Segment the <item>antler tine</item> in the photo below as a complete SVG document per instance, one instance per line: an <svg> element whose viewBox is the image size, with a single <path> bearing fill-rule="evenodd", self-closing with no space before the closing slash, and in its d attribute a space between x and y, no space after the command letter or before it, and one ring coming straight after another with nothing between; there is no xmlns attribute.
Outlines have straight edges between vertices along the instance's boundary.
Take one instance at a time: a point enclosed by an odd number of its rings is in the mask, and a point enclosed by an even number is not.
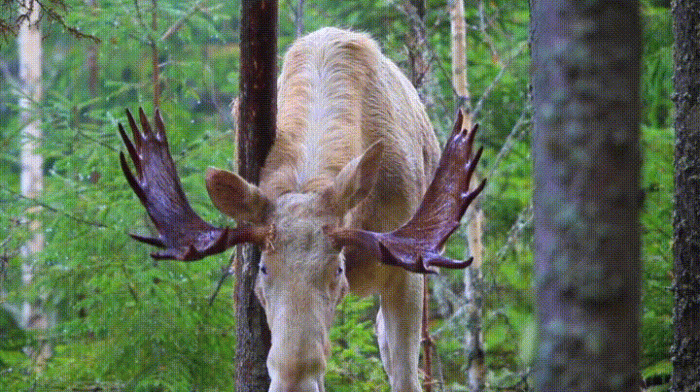
<svg viewBox="0 0 700 392"><path fill-rule="evenodd" d="M143 137L146 139L153 135L150 124L146 115L145 112L141 106L139 109L139 117L142 127Z"/></svg>
<svg viewBox="0 0 700 392"><path fill-rule="evenodd" d="M137 125L133 116L127 108L125 111L133 136L135 145L137 150L141 150L142 142L143 142L142 138L143 138L141 133Z"/></svg>
<svg viewBox="0 0 700 392"><path fill-rule="evenodd" d="M154 237L148 237L135 234L131 233L128 234L134 239L141 242L161 248L167 248L167 246L163 241L162 239Z"/></svg>
<svg viewBox="0 0 700 392"><path fill-rule="evenodd" d="M147 202L147 197L140 183L133 174L127 164L126 159L123 152L120 152L120 164L123 172L129 184L132 189L136 194L144 206ZM135 165L139 171L140 161L136 161ZM139 178L141 175L139 172Z"/></svg>
<svg viewBox="0 0 700 392"><path fill-rule="evenodd" d="M138 153L136 148L127 135L121 123L118 123L119 132L124 143L135 167L138 175L141 176L142 168L141 170L140 160L138 157ZM119 153L122 155L124 153ZM124 168L124 165L121 166Z"/></svg>
<svg viewBox="0 0 700 392"><path fill-rule="evenodd" d="M198 249L192 244L183 247L166 249L165 251L151 253L151 257L156 260L174 259L184 261L193 261L201 259L209 255L220 253L229 248L227 241L231 230L227 227L220 232L213 242L202 249ZM231 245L232 247L235 243Z"/></svg>
<svg viewBox="0 0 700 392"><path fill-rule="evenodd" d="M165 249L151 254L154 259L174 259L184 261L192 261L201 259L209 255L220 253L239 243L250 242L263 245L268 242L272 228L264 226L253 226L239 227L235 229L215 227L201 219L191 207L183 190L172 158L170 154L163 120L158 109L155 114L155 133L143 109L139 107L139 118L141 125L141 132L131 112L126 109L126 115L133 134L133 143L127 136L123 126L119 123L119 132L136 169L136 176L131 172L124 153L120 151L120 164L128 183L141 201L158 232L158 237L149 237L132 234L133 239Z"/></svg>
<svg viewBox="0 0 700 392"><path fill-rule="evenodd" d="M465 183L462 188L467 190L461 194L462 204L459 215L460 217L463 216L466 210L471 203L480 193L484 188L488 179L483 179L477 187L473 190L469 191L470 182L476 167L482 155L483 151L483 147L480 147L474 157L467 166L467 173L465 179Z"/></svg>
<svg viewBox="0 0 700 392"><path fill-rule="evenodd" d="M437 273L436 267L455 268L465 268L471 264L472 258L465 261L453 260L439 255L445 242L456 229L467 208L486 186L486 179L470 192L469 185L483 152L483 148L479 148L472 159L471 152L478 126L474 124L469 131L464 126L464 114L460 111L457 115L452 134L447 142L432 181L427 190L422 202L413 217L403 226L391 232L379 233L351 228L326 228L326 232L338 246L354 246L372 254L384 264L398 266L413 272L424 273Z"/></svg>
<svg viewBox="0 0 700 392"><path fill-rule="evenodd" d="M168 142L166 137L165 134L165 128L163 120L161 116L160 109L156 109L155 114L156 134L156 138L167 146L168 146Z"/></svg>

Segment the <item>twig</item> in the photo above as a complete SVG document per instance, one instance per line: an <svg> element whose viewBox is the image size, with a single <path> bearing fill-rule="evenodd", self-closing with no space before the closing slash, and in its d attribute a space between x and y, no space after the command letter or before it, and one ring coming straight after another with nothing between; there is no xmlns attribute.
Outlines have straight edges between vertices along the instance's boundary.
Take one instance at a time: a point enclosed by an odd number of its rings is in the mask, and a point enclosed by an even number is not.
<svg viewBox="0 0 700 392"><path fill-rule="evenodd" d="M504 75L506 70L508 69L515 59L515 58L521 54L525 47L527 47L527 42L522 42L519 46L513 55L509 57L507 61L503 65L498 73L484 91L478 101L474 108L472 115L474 117L478 116L483 106L484 102L490 95L493 91Z"/></svg>
<svg viewBox="0 0 700 392"><path fill-rule="evenodd" d="M432 375L432 356L435 346L435 344L431 336L429 329L429 292L428 288L429 282L429 275L423 275L423 301L422 324L421 332L422 332L422 343L424 351L424 388L426 392L432 392L432 386L433 382Z"/></svg>
<svg viewBox="0 0 700 392"><path fill-rule="evenodd" d="M23 195L20 193L8 188L3 185L0 185L0 189L1 189L9 193L18 198L26 200L31 202L36 205L40 206L50 211L61 214L71 219L81 223L101 228L109 228L106 224L100 222L88 220L51 206L35 198Z"/></svg>
<svg viewBox="0 0 700 392"><path fill-rule="evenodd" d="M157 33L158 25L158 17L157 19L158 5L157 0L151 0L152 6L152 15L151 32L148 34L150 43L152 60L152 70L153 92L153 105L154 111L159 109L160 105L160 98L161 92L160 79L159 52L157 42L153 34Z"/></svg>
<svg viewBox="0 0 700 392"><path fill-rule="evenodd" d="M532 202L521 211L508 232L506 243L497 251L495 259L499 261L504 259L507 251L520 236L524 229L531 225L534 218Z"/></svg>
<svg viewBox="0 0 700 392"><path fill-rule="evenodd" d="M484 9L484 4L483 0L480 0L478 5L479 21L479 29L483 36L485 41L488 45L491 52L492 57L500 58L499 54L495 47L495 42L494 44L493 39L486 31L486 25L485 21L486 19Z"/></svg>
<svg viewBox="0 0 700 392"><path fill-rule="evenodd" d="M532 205L530 204L522 210L509 230L506 243L496 252L496 256L493 261L498 262L504 258L507 251L520 236L526 227L530 227L533 219L532 210ZM432 332L433 337L438 337L456 321L462 320L464 315L467 313L467 308L470 304L466 302L464 298L455 294L448 286L441 284L442 290L440 294L441 297L448 300L455 310L450 317L446 319L442 326L436 330ZM434 276L434 279L441 280L447 280L445 276L439 274Z"/></svg>
<svg viewBox="0 0 700 392"><path fill-rule="evenodd" d="M134 6L136 10L137 15L137 19L139 23L142 27L144 31L147 31L149 28L145 23L143 19L143 14L142 16L141 10L138 3L138 0L133 0Z"/></svg>
<svg viewBox="0 0 700 392"><path fill-rule="evenodd" d="M95 44L99 44L102 41L97 37L91 34L86 34L74 27L68 25L62 15L54 9L59 7L62 11L67 13L67 7L64 1L51 1L51 6L45 6L45 2L37 0L34 0L40 7L42 13L41 17L47 16L50 21L56 22L73 36L79 39L83 39L86 38L92 40ZM19 26L24 21L29 19L28 15L32 12L33 4L26 12L19 15L16 20L16 25Z"/></svg>
<svg viewBox="0 0 700 392"><path fill-rule="evenodd" d="M435 65L437 68L443 75L446 80L451 80L451 75L445 68L440 60L440 57L427 39L422 42L426 51L430 54L427 58L429 66ZM414 15L413 15L402 7L396 6L400 11L406 14L408 18L412 20L412 23L416 23L424 31L428 31L423 21L419 20L413 21ZM447 106L446 100L443 99L435 100L442 105L443 112L451 112L454 111ZM456 94L454 87L451 83L450 85L453 95ZM428 36L429 34L424 35Z"/></svg>
<svg viewBox="0 0 700 392"><path fill-rule="evenodd" d="M3 60L0 60L0 71L2 74L4 79L6 80L12 85L16 88L20 85L20 83L17 78L13 76L9 70L9 67L7 62Z"/></svg>
<svg viewBox="0 0 700 392"><path fill-rule="evenodd" d="M160 40L161 42L167 39L180 29L189 18L195 13L201 9L206 0L201 0L195 4L189 11L169 27L161 37Z"/></svg>
<svg viewBox="0 0 700 392"><path fill-rule="evenodd" d="M520 140L526 132L527 128L522 126L529 122L527 117L531 110L529 102L523 107L521 114L517 120L493 162L487 174L486 178L493 178L494 174L499 167L500 163L512 150L515 142Z"/></svg>
<svg viewBox="0 0 700 392"><path fill-rule="evenodd" d="M10 257L14 256L9 253L6 247L12 237L10 234L0 245L0 248L2 248L2 253L0 256L0 287L2 287L1 283L7 279L7 268L9 264Z"/></svg>
<svg viewBox="0 0 700 392"><path fill-rule="evenodd" d="M220 290L226 278L234 273L235 269L233 266L237 262L236 251L231 256L227 267L222 269L222 274L214 291L209 300L209 306L212 306L214 301Z"/></svg>

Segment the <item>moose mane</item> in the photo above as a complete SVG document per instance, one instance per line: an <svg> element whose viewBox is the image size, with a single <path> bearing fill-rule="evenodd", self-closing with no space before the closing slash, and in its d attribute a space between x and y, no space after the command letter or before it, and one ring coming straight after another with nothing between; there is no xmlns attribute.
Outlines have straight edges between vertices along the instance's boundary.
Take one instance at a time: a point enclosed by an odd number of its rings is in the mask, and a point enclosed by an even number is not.
<svg viewBox="0 0 700 392"><path fill-rule="evenodd" d="M264 171L261 176L261 188L266 195L273 199L285 193L317 193L329 185L344 166L366 148L368 143L361 131L362 120L362 101L367 97L366 90L374 75L369 74L377 68L376 63L382 56L375 42L364 34L353 34L353 40L349 41L347 35L335 29L324 29L325 40L300 39L286 55L280 78L276 140L268 156Z"/></svg>

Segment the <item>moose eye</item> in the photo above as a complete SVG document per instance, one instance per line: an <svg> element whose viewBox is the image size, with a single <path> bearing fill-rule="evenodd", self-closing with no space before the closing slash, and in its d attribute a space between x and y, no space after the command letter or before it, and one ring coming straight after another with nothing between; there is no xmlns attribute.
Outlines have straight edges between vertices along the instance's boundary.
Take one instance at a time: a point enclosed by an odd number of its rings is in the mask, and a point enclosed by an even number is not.
<svg viewBox="0 0 700 392"><path fill-rule="evenodd" d="M267 275L267 268L265 263L260 263L259 270L263 275Z"/></svg>
<svg viewBox="0 0 700 392"><path fill-rule="evenodd" d="M339 266L336 271L336 277L337 277L343 274L344 271L343 266Z"/></svg>

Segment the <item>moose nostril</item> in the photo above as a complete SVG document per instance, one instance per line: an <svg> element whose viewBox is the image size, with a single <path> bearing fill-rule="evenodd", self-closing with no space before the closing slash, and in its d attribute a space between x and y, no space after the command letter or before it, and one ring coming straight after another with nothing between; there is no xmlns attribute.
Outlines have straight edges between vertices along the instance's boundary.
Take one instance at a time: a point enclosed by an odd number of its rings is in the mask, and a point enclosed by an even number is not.
<svg viewBox="0 0 700 392"><path fill-rule="evenodd" d="M324 392L323 379L325 371L325 360L322 356L302 359L282 358L278 357L273 360L272 355L268 360L268 369L272 380L269 392Z"/></svg>
<svg viewBox="0 0 700 392"><path fill-rule="evenodd" d="M270 387L269 392L324 392L322 377L320 379L316 377L302 379L292 383L285 382L284 380L277 380L273 378Z"/></svg>
<svg viewBox="0 0 700 392"><path fill-rule="evenodd" d="M323 387L319 387L319 385L314 379L308 382L310 383L303 382L298 385L294 386L284 389L284 392L324 392Z"/></svg>

